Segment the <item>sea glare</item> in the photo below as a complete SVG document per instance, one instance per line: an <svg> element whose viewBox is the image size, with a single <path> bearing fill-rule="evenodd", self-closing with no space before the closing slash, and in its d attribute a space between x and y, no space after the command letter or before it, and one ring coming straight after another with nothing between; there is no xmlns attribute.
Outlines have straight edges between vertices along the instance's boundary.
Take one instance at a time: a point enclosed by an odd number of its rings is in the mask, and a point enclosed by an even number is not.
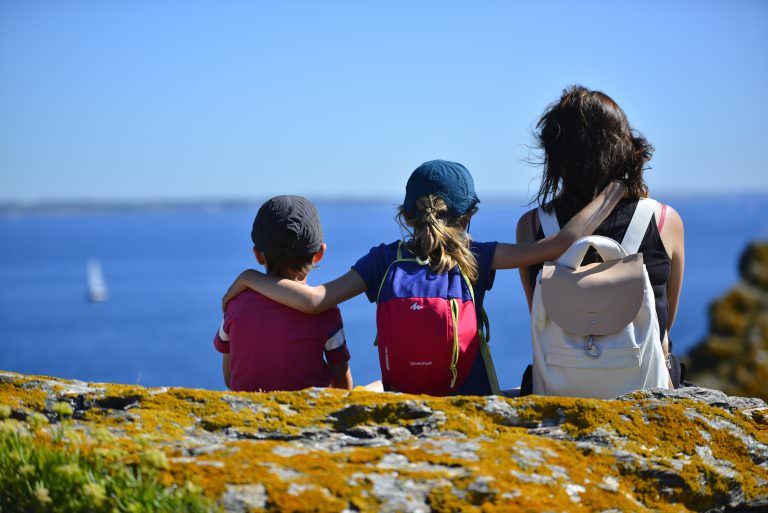
<svg viewBox="0 0 768 513"><path fill-rule="evenodd" d="M221 318L220 298L241 269L257 266L251 252L250 229L257 205L220 208L204 207L169 210L123 210L58 214L10 212L0 215L0 369L24 373L50 375L92 381L223 389L220 357L211 343ZM738 256L750 239L768 239L768 196L657 198L674 206L685 220L686 266L681 305L671 338L680 354L700 340L707 330L707 305L736 281ZM318 284L345 273L371 246L399 239L400 231L394 220L395 202L318 202L328 248L325 260L309 275L309 283ZM491 323L491 349L502 388L518 387L521 374L531 357L528 310L516 270L498 271L493 289L486 295L486 307ZM360 385L379 378L378 356L373 343L375 332L375 308L361 295L341 305L355 382ZM514 242L516 220L526 209L522 200L483 202L470 227L474 239ZM100 304L88 302L86 266L90 258L100 261L110 300Z"/></svg>

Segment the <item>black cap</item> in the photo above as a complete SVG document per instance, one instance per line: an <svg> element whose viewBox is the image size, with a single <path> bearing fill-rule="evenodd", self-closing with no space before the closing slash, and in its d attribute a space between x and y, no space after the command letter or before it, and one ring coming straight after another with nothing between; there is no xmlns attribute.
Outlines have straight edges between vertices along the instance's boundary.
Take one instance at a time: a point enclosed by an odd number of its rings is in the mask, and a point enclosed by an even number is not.
<svg viewBox="0 0 768 513"><path fill-rule="evenodd" d="M255 248L261 251L268 256L278 258L286 258L311 255L319 250L323 241L323 236L318 213L314 205L305 197L290 195L282 195L271 198L261 206L253 223L251 237Z"/></svg>

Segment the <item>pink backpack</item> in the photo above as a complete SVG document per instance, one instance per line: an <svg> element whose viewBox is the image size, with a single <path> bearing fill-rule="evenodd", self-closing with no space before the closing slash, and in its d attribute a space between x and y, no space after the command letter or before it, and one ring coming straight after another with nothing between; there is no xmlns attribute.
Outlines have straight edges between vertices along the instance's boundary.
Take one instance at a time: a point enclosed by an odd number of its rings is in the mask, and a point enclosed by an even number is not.
<svg viewBox="0 0 768 513"><path fill-rule="evenodd" d="M416 258L403 258L403 242L398 245L397 258L389 266L380 284L377 296L377 342L383 381L395 391L440 396L452 394L466 379L480 350L485 359L493 393L499 392L482 326L478 326L473 287L458 266L447 273L435 274L429 268L429 262Z"/></svg>

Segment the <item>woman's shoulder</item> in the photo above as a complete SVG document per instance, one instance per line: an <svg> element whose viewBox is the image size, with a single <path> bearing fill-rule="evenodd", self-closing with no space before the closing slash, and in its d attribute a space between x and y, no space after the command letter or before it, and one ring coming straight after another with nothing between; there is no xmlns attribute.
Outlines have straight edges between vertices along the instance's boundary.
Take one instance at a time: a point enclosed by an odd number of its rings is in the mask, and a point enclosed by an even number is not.
<svg viewBox="0 0 768 513"><path fill-rule="evenodd" d="M516 232L516 241L519 243L526 242L530 242L534 240L539 229L538 208L533 208L521 215L518 220Z"/></svg>
<svg viewBox="0 0 768 513"><path fill-rule="evenodd" d="M684 226L682 218L677 210L673 207L669 205L657 202L656 213L657 229L668 254L672 256L681 252L684 241Z"/></svg>
<svg viewBox="0 0 768 513"><path fill-rule="evenodd" d="M661 233L667 225L672 231L682 230L683 222L679 212L672 206L654 198L648 197L656 203L654 213L658 228Z"/></svg>
<svg viewBox="0 0 768 513"><path fill-rule="evenodd" d="M523 214L519 217L518 222L518 227L522 225L530 226L532 222L537 221L538 219L538 207L534 207Z"/></svg>
<svg viewBox="0 0 768 513"><path fill-rule="evenodd" d="M676 209L669 205L665 205L666 207L666 222L670 223L670 225L674 226L681 230L682 230L683 226L683 222L682 218Z"/></svg>

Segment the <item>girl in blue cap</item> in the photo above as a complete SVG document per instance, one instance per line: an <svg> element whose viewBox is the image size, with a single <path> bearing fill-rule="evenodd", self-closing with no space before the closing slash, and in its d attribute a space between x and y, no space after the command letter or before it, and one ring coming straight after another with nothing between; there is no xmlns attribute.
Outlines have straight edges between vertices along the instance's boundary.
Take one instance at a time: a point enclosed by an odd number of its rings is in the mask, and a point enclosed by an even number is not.
<svg viewBox="0 0 768 513"><path fill-rule="evenodd" d="M435 159L423 164L413 171L407 183L404 203L399 207L398 220L409 235L405 240L376 246L354 264L349 272L323 285L312 286L263 274L254 270L243 271L224 296L224 304L247 288L305 313L319 313L361 293L377 304L377 337L384 389L435 395L484 395L500 393L487 344L483 303L485 292L492 287L496 269L511 269L557 258L576 240L593 232L626 194L626 186L612 181L557 234L529 244L515 244L472 241L467 229L479 203L469 171L462 164Z"/></svg>

